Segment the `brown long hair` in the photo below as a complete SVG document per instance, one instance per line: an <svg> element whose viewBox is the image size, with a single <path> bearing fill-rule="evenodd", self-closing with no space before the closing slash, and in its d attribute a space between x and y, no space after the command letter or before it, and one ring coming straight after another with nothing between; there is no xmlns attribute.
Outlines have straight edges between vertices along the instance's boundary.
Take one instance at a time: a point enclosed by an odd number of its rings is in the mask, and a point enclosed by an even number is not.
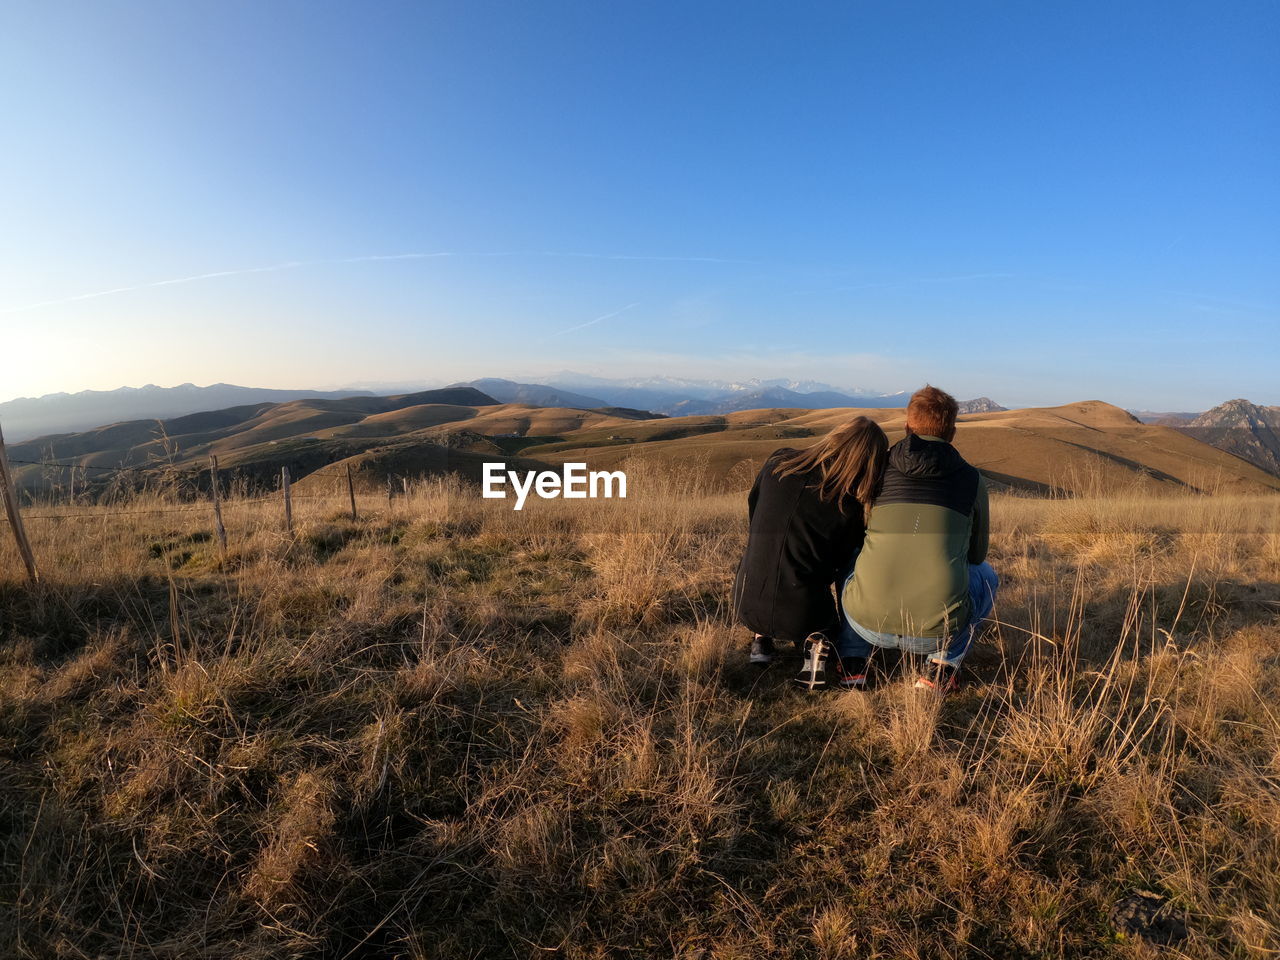
<svg viewBox="0 0 1280 960"><path fill-rule="evenodd" d="M842 511L844 498L852 494L862 505L865 519L869 514L870 506L878 489L887 457L888 443L885 433L875 421L865 416L857 416L847 423L833 430L817 443L806 449L787 454L779 459L775 468L775 475L780 478L820 470L818 493L821 500L840 502Z"/></svg>

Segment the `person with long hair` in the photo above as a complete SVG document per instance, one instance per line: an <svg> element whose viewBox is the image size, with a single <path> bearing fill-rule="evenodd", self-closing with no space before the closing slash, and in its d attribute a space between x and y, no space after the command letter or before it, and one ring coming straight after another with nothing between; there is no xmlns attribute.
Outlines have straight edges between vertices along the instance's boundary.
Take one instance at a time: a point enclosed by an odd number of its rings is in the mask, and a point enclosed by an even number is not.
<svg viewBox="0 0 1280 960"><path fill-rule="evenodd" d="M844 676L827 637L844 627L832 589L862 545L868 513L886 463L888 444L884 431L870 417L857 416L806 449L782 448L771 455L760 470L748 498L749 526L748 542L735 579L732 601L737 619L754 633L750 655L751 663L767 665L775 655L774 640L808 644L805 668L797 680L811 689L827 685L823 659L832 656L841 685L856 685L855 678Z"/></svg>

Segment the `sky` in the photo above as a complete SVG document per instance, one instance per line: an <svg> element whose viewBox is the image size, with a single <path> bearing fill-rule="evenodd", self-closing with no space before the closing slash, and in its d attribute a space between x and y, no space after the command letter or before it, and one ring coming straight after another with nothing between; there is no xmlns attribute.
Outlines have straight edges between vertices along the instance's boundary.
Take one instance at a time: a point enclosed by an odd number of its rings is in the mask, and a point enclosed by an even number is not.
<svg viewBox="0 0 1280 960"><path fill-rule="evenodd" d="M150 2L11 0L0 11L0 398L186 381L300 388L500 376L531 380L565 369L603 376L796 377L887 393L934 381L962 397L988 395L1009 406L1103 399L1135 409L1199 410L1236 396L1280 404L1280 6L1273 2L626 2Z"/></svg>

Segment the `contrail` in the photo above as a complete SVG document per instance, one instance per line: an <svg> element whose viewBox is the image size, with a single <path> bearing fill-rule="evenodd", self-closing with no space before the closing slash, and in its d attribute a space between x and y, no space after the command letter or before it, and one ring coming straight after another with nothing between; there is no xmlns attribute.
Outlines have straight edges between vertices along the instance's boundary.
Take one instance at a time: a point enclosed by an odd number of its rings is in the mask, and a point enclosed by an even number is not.
<svg viewBox="0 0 1280 960"><path fill-rule="evenodd" d="M314 261L304 265L314 265L368 262L387 261L396 261L422 259L454 257L460 254L447 251L439 252L390 254L386 255L370 255ZM486 254L476 254L476 256L483 256ZM496 256L505 254L488 254Z"/></svg>
<svg viewBox="0 0 1280 960"><path fill-rule="evenodd" d="M994 272L992 273L978 273L962 275L918 278L910 282L925 283L936 283L959 282L986 279L1013 279L1017 275L1010 273L1004 273Z"/></svg>
<svg viewBox="0 0 1280 960"><path fill-rule="evenodd" d="M575 326L570 327L548 335L547 339L554 338L589 327L600 322L613 318L637 306L637 303L632 303L620 309Z"/></svg>
<svg viewBox="0 0 1280 960"><path fill-rule="evenodd" d="M609 254L548 252L539 254L543 256L599 259L625 261L647 261L670 262L738 264L757 264L762 261L755 260L730 258L704 257L661 256L653 255L613 255Z"/></svg>
<svg viewBox="0 0 1280 960"><path fill-rule="evenodd" d="M918 284L931 284L961 282L988 279L1012 279L1015 275L1008 273L977 273L964 275L907 278L903 280L872 283L843 287L837 287L836 290L851 290L911 286Z"/></svg>
<svg viewBox="0 0 1280 960"><path fill-rule="evenodd" d="M802 291L800 295L810 295L878 289L890 289L906 287L922 284L939 284L991 279L1014 279L1017 275L1010 273L976 273L963 275L909 278L898 280L873 282L839 286L817 290Z"/></svg>
<svg viewBox="0 0 1280 960"><path fill-rule="evenodd" d="M485 258L526 257L578 258L625 261L685 262L692 263L752 263L753 261L708 257L691 257L552 252L548 251L532 252L509 251L468 253L448 251L437 251L348 257L303 261L290 261L272 265L226 270L114 288L0 309L0 315L10 315L48 307L85 301L161 287L184 284L213 279L261 273L270 273L316 266L370 262L416 260L463 257Z"/></svg>
<svg viewBox="0 0 1280 960"><path fill-rule="evenodd" d="M62 298L43 301L17 307L0 310L0 315L14 314L49 306L71 303L158 287L182 284L210 279L248 274L273 272L297 268L306 264L294 261L267 266L220 271L129 286L120 287Z"/></svg>

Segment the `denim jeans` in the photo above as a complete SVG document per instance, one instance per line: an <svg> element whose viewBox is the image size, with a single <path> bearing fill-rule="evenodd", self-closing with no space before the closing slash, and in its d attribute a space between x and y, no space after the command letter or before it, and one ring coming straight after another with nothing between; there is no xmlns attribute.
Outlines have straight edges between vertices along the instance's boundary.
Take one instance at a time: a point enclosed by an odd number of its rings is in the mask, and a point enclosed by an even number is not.
<svg viewBox="0 0 1280 960"><path fill-rule="evenodd" d="M999 584L999 578L988 562L969 566L970 619L966 625L947 638L924 638L894 635L871 630L849 619L847 614L841 617L841 627L835 639L836 648L842 657L868 657L874 647L897 648L909 653L929 655L930 661L958 667L968 653L978 628L991 613ZM841 598L848 581L854 576L851 569L841 582Z"/></svg>

